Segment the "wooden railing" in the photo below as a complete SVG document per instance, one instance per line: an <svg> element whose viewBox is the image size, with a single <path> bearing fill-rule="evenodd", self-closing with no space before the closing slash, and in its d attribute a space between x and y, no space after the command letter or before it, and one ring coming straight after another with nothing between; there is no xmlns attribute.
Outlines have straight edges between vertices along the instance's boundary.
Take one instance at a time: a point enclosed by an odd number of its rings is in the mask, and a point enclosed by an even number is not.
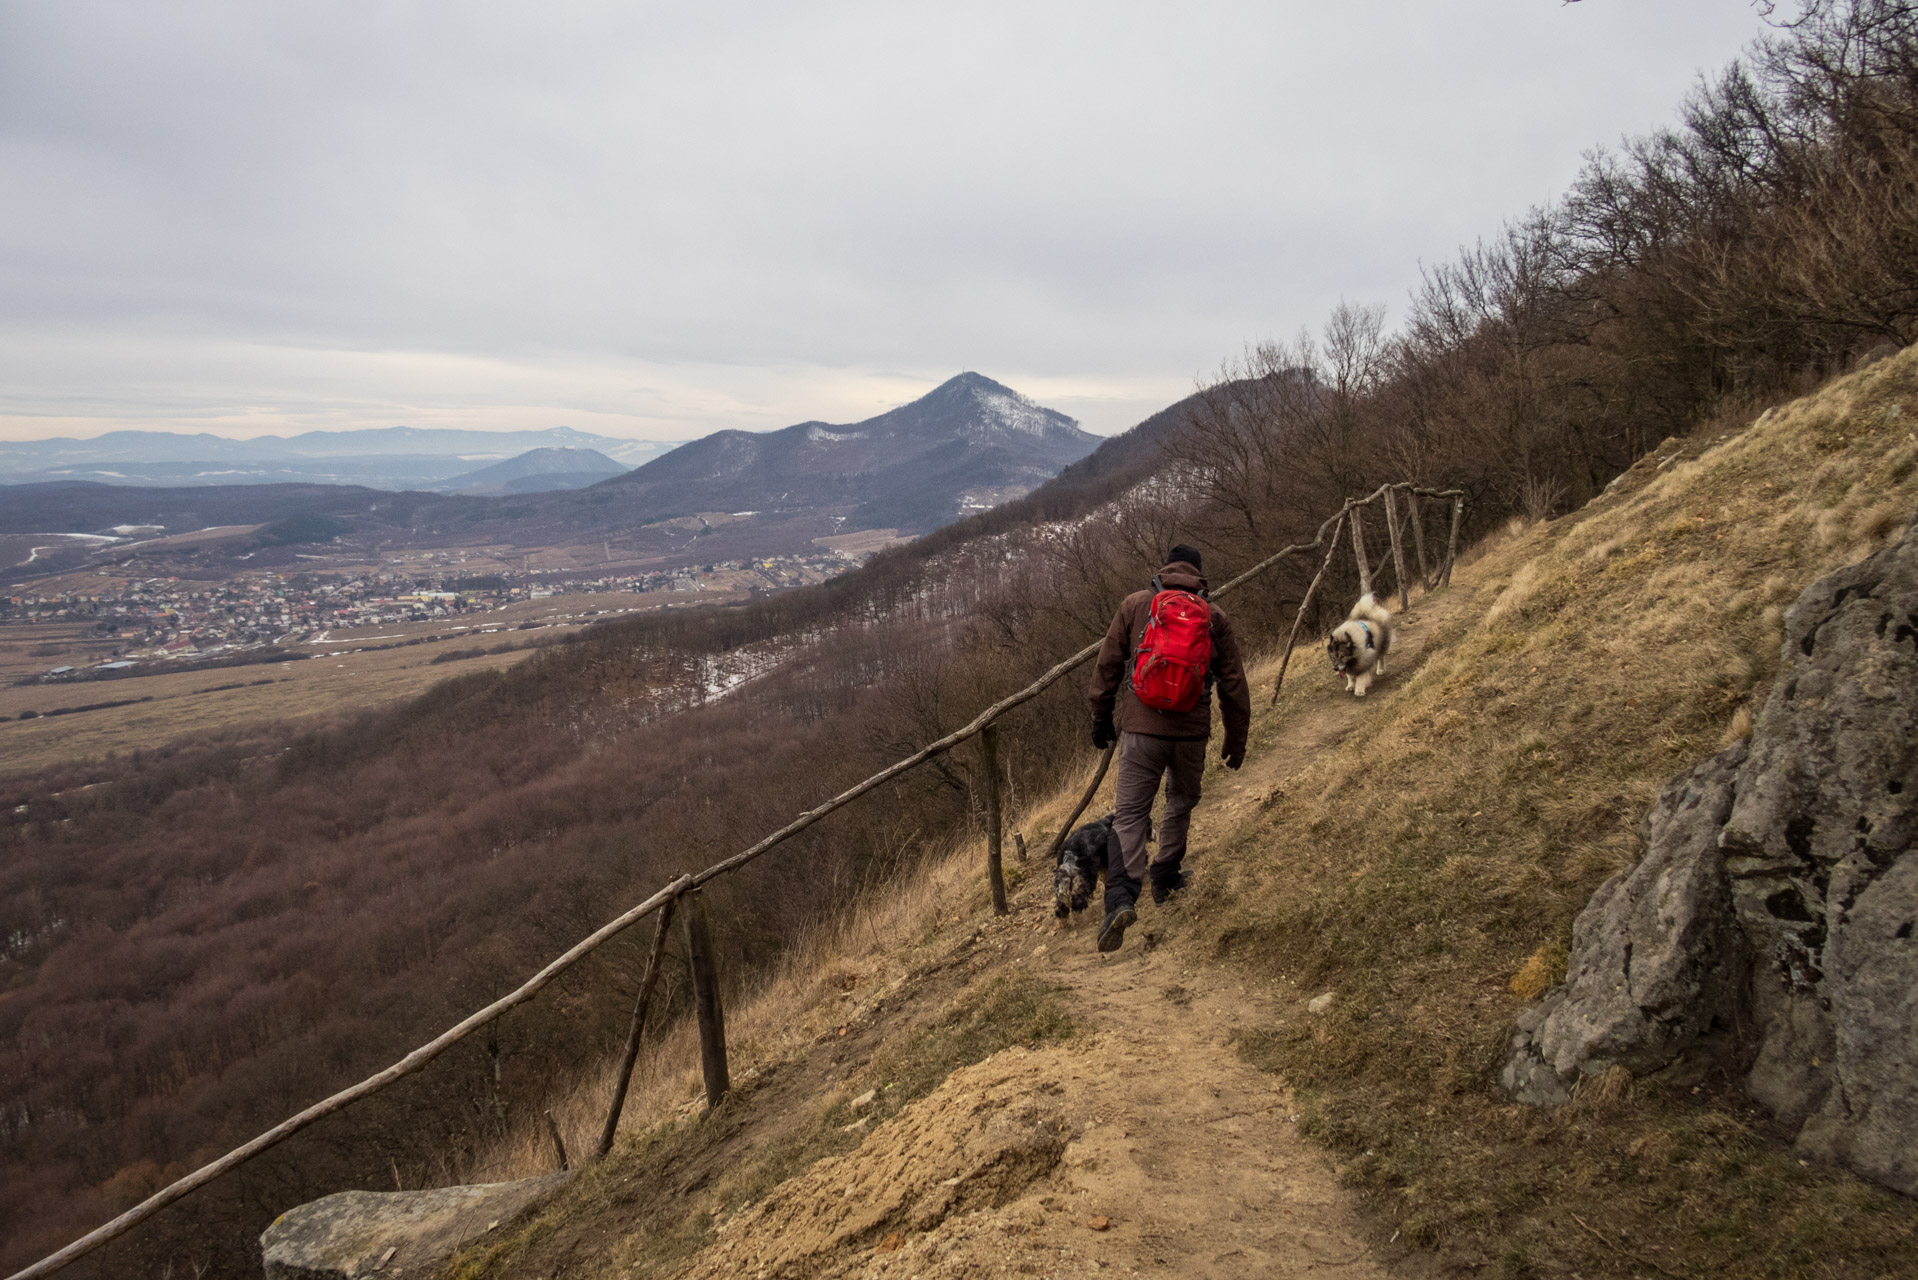
<svg viewBox="0 0 1918 1280"><path fill-rule="evenodd" d="M311 1106L175 1182L53 1254L14 1274L9 1280L34 1280L54 1273L322 1119L418 1071L472 1033L536 995L562 973L645 917L658 913L656 932L616 1081L614 1098L596 1149L598 1158L609 1152L620 1119L658 971L668 925L681 898L687 899L688 949L693 975L703 1072L709 1104L716 1105L729 1088L722 1008L699 888L715 879L737 871L840 808L974 737L987 734L988 873L995 912L1007 911L1000 857L1003 818L993 725L1011 710L1035 698L1096 655L1101 643L1095 640L1023 688L991 704L968 723L808 811L746 849L696 873L682 876L570 947L512 992L479 1010L383 1070ZM1426 565L1421 500L1450 500L1449 536L1435 582L1448 586L1456 556L1464 499L1462 491L1425 489L1403 482L1385 485L1363 498L1349 500L1320 526L1314 539L1282 548L1209 593L1221 598L1294 556L1323 549L1325 557L1299 607L1282 659L1274 701L1307 612L1339 549L1341 527L1348 523L1363 591L1387 561L1371 565L1360 524L1360 510L1383 503L1393 564L1402 610L1410 601L1402 529L1411 529L1421 578L1429 588L1436 578ZM1047 856L1055 859L1062 842L1095 793L1112 755L1108 748L1092 782L1053 841ZM1401 496L1410 506L1407 527L1400 524L1398 505Z"/></svg>

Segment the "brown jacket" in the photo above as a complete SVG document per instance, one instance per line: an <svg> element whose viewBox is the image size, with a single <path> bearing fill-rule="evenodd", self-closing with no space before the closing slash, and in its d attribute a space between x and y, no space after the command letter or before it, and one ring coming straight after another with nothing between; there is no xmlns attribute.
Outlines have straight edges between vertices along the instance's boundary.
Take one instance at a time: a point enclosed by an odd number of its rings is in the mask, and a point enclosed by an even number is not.
<svg viewBox="0 0 1918 1280"><path fill-rule="evenodd" d="M1094 717L1112 715L1118 731L1170 738L1207 739L1211 732L1211 699L1209 691L1190 712L1161 711L1144 705L1130 689L1130 665L1149 618L1153 590L1143 590L1128 595L1119 606L1101 645L1088 693ZM1240 655L1229 621L1215 604L1212 611L1212 655L1210 669L1218 693L1227 755L1244 752L1250 722L1250 695ZM1189 564L1177 560L1161 569L1158 577L1165 587L1196 591L1207 587L1205 579Z"/></svg>

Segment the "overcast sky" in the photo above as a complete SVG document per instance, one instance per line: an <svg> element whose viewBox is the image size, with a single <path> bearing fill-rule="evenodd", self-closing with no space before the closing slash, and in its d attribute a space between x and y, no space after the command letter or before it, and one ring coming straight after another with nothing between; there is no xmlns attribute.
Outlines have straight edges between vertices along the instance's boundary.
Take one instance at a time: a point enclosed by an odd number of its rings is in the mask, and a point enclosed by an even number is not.
<svg viewBox="0 0 1918 1280"><path fill-rule="evenodd" d="M1564 188L1586 150L1665 122L1698 73L1724 64L1763 29L1747 0L1251 0L1211 3L813 3L481 2L0 0L0 439L142 427L244 435L365 426L570 427L655 440L870 416L971 368L1111 433L1176 399L1241 345L1316 323L1339 298L1387 302L1396 321L1419 269Z"/></svg>

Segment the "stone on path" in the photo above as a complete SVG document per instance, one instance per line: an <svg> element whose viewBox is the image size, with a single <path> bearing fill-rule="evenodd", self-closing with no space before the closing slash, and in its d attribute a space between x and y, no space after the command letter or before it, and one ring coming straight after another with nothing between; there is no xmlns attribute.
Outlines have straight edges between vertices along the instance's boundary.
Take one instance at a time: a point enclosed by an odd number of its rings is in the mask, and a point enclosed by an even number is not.
<svg viewBox="0 0 1918 1280"><path fill-rule="evenodd" d="M571 1176L557 1174L517 1181L408 1192L346 1191L325 1197L283 1213L261 1236L266 1280L357 1280L364 1277L427 1277L433 1275L457 1249L511 1223Z"/></svg>

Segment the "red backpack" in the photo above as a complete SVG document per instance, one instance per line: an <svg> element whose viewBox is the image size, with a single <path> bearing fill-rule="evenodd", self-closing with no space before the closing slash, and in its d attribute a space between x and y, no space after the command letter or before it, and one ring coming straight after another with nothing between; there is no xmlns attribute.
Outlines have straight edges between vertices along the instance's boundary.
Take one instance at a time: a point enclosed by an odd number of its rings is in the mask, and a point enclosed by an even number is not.
<svg viewBox="0 0 1918 1280"><path fill-rule="evenodd" d="M1164 711L1183 712L1192 710L1204 695L1211 654L1211 606L1202 596L1183 589L1162 589L1152 598L1149 619L1140 640L1131 679L1133 692L1145 706Z"/></svg>

